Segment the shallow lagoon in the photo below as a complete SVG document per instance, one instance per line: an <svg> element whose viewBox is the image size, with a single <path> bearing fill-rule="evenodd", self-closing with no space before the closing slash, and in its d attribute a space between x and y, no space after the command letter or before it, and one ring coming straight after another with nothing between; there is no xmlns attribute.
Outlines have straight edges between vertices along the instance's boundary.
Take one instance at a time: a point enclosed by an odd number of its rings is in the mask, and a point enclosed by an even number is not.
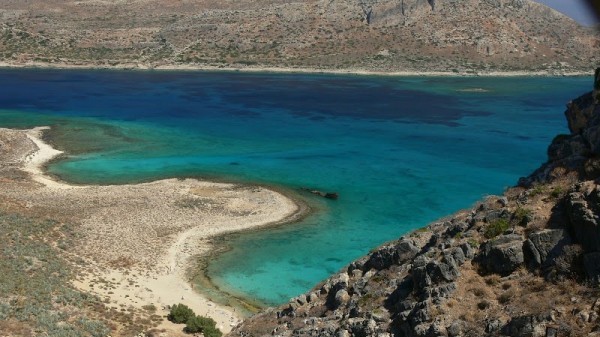
<svg viewBox="0 0 600 337"><path fill-rule="evenodd" d="M556 134L567 132L563 113L565 103L589 89L592 79L563 77L536 78L380 77L373 76L188 72L155 72L36 70L0 70L0 127L54 126L48 138L72 155L49 166L50 173L72 183L99 184L136 182L167 177L187 176L266 184L296 191L302 186L340 193L337 202L304 195L316 208L316 212L299 223L259 232L237 234L227 238L232 250L215 258L208 267L208 275L221 289L259 304L279 304L302 292L376 246L467 206L486 195L500 192L544 162L547 145Z"/></svg>

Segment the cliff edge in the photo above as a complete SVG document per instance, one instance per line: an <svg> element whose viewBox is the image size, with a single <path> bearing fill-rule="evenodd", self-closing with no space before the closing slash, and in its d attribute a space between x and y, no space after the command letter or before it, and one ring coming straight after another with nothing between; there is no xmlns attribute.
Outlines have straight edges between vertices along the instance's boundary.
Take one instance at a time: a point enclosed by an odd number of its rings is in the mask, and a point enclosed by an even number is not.
<svg viewBox="0 0 600 337"><path fill-rule="evenodd" d="M380 247L368 255L354 262L307 293L292 299L282 307L269 309L247 320L233 330L229 336L324 336L346 337L355 336L449 337L512 336L519 337L600 336L600 197L600 67L596 72L594 90L570 102L565 113L571 134L556 136L548 150L548 162L530 176L520 180L518 186L509 189L501 196L488 197L470 210L466 210Z"/></svg>

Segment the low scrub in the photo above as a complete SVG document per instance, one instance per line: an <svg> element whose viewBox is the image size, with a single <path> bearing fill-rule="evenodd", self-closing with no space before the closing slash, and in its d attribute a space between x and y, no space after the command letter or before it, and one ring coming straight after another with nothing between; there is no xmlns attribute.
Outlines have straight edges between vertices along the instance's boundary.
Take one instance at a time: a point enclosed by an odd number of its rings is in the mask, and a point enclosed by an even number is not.
<svg viewBox="0 0 600 337"><path fill-rule="evenodd" d="M179 324L183 324L187 322L195 316L195 312L187 306L183 304L176 304L173 305L167 318L171 322Z"/></svg>
<svg viewBox="0 0 600 337"><path fill-rule="evenodd" d="M169 320L175 323L181 324L185 323L186 325L184 331L191 334L196 333L202 333L206 337L221 337L222 333L216 326L216 322L211 318L196 315L190 308L183 304L173 305L168 316Z"/></svg>
<svg viewBox="0 0 600 337"><path fill-rule="evenodd" d="M104 322L91 318L91 308L102 310L103 306L98 298L79 291L71 287L72 272L71 267L60 255L53 244L60 243L70 247L73 230L68 225L48 220L40 220L0 212L0 294L0 335L13 337L24 336L89 337L106 337L112 331Z"/></svg>
<svg viewBox="0 0 600 337"><path fill-rule="evenodd" d="M508 220L504 219L499 219L495 221L494 221L487 226L484 233L484 236L488 239L494 238L503 233L510 228L510 224Z"/></svg>

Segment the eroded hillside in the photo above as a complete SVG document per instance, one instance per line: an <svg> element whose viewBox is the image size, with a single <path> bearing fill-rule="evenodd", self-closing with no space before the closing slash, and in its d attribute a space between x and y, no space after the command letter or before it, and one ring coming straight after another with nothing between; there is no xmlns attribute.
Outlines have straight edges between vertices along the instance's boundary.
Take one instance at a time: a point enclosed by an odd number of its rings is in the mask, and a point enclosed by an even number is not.
<svg viewBox="0 0 600 337"><path fill-rule="evenodd" d="M0 5L0 61L16 64L41 63L75 65L142 67L180 66L236 66L299 67L323 69L359 69L381 71L441 71L480 72L498 70L549 70L558 72L587 71L598 61L599 35L591 30L580 27L572 20L553 10L528 0L368 0L248 1L174 1L158 0L112 1L91 0L85 1L61 0L39 1L5 0Z"/></svg>

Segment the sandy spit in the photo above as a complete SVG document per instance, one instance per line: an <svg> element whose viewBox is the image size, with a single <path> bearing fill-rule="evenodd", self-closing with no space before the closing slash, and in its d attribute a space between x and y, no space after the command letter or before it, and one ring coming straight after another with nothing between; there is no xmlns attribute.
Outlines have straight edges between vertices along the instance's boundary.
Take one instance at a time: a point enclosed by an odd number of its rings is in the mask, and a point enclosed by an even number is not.
<svg viewBox="0 0 600 337"><path fill-rule="evenodd" d="M108 301L108 305L119 309L131 306L141 309L151 304L158 308L158 314L167 315L166 306L181 302L188 305L198 314L213 317L222 331L227 332L241 321L240 313L233 308L221 306L212 302L196 292L186 278L186 269L191 263L192 258L212 250L211 238L229 232L240 231L292 220L306 209L282 194L264 187L202 181L191 179L170 179L132 185L88 186L73 186L47 176L43 169L44 164L61 153L40 139L45 127L28 130L0 129L0 144L9 144L11 165L29 174L30 180L12 184L8 178L0 186L0 200L10 200L30 208L42 209L80 224L81 237L76 247L69 247L67 253L85 261L85 271L80 274L74 284L78 288L95 294ZM165 322L159 327L168 330L168 336L180 336L182 326Z"/></svg>

